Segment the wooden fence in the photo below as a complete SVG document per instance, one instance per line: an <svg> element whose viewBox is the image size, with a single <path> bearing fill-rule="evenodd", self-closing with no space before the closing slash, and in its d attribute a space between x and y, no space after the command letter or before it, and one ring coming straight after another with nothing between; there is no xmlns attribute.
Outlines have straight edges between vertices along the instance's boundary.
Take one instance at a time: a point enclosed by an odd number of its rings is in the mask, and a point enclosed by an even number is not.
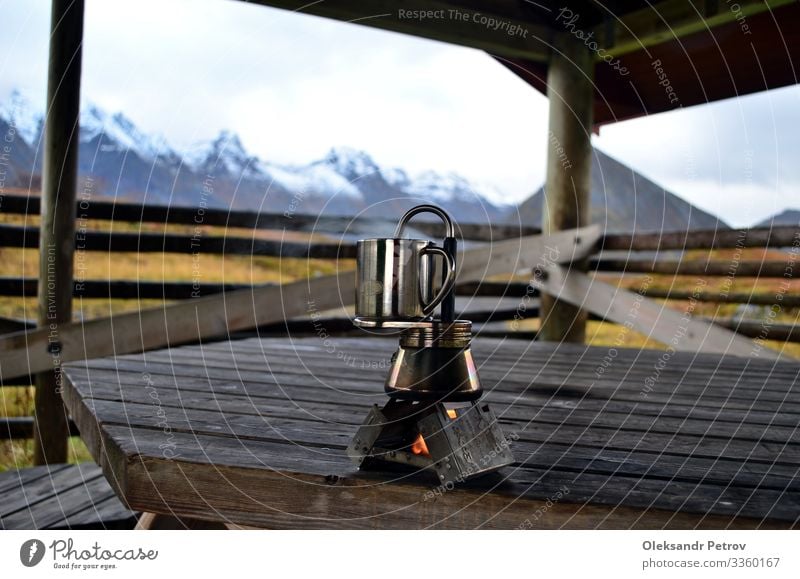
<svg viewBox="0 0 800 579"><path fill-rule="evenodd" d="M770 229L758 229L600 235L596 228L558 234L546 242L561 247L561 264L588 257L589 272L615 276L652 274L736 278L749 277L791 279L799 275L794 263L800 242L800 227L779 227ZM207 301L209 319L200 330L200 339L228 338L235 332L256 330L260 333L312 333L317 330L302 307L284 309L281 316L231 311L212 300L223 291L252 301L277 299L282 288L231 283L123 280L125 279L76 281L73 296L88 299ZM525 309L500 307L468 316L476 323L506 321L521 317L536 317L540 283L481 281L492 274L538 267L532 255L545 251L539 230L508 225L458 224L458 236L474 246L463 256L457 296L532 299ZM187 233L112 231L79 230L75 245L84 251L266 256L336 260L355 257L355 243L280 241L241 236L198 236ZM360 222L351 218L277 214L91 201L78 204L77 215L82 220L191 226L218 226L256 230L316 231L336 237ZM138 312L137 325L147 316L148 337L112 334L109 320L88 321L81 325L82 343L66 327L58 347L65 361L108 354L108 344L118 340L120 353L198 340L197 328L181 326L181 318L196 311L171 307L169 316L150 311ZM0 355L4 357L0 385L30 385L31 375L50 364L44 331L32 329L31 322L3 319L0 329ZM687 291L685 287L670 289L643 288L641 294L645 297L718 303L738 303L787 308L800 307L800 296L785 291L782 295L717 291ZM38 227L0 224L0 248L36 248L40 244ZM709 252L690 260L681 253L688 250L742 250L746 248L791 248L770 259L756 261L717 257ZM41 201L36 196L4 195L0 213L38 216ZM0 297L36 297L37 279L4 276L0 281ZM33 436L33 418L0 418L0 438L19 439ZM727 328L744 336L757 337L763 333L762 323L738 319L715 319L715 327ZM790 324L772 323L768 338L800 343L800 331ZM324 320L328 333L356 332L348 318L341 317ZM414 227L435 239L441 235L439 223L415 221ZM348 286L353 274L330 276L331 290ZM581 303L598 319L615 320L604 308ZM514 332L509 329L498 331L510 337L535 338L535 332ZM114 317L114 326L124 327L125 313ZM516 246L522 250L502 252L502 248ZM509 266L509 254L517 261ZM496 328L486 334L499 335ZM93 335L87 344L85 334Z"/></svg>

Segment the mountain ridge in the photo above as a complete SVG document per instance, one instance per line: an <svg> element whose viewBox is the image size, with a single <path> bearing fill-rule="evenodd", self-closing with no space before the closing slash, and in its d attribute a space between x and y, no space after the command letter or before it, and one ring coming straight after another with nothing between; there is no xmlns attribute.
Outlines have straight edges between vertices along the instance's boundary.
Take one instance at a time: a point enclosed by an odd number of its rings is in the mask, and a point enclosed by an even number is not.
<svg viewBox="0 0 800 579"><path fill-rule="evenodd" d="M719 218L696 207L595 147L592 154L592 163L590 201L591 223L601 225L605 231L631 233L695 229L729 229L728 225ZM507 221L524 223L541 227L543 215L544 185L505 217Z"/></svg>
<svg viewBox="0 0 800 579"><path fill-rule="evenodd" d="M784 210L769 217L756 224L754 227L792 226L797 227L800 223L800 209L789 208Z"/></svg>
<svg viewBox="0 0 800 579"><path fill-rule="evenodd" d="M431 202L441 205L458 221L475 223L504 222L541 226L543 187L517 206L499 201L504 196L497 188L472 182L454 172L423 171L412 176L403 168L381 166L365 151L345 146L332 147L322 158L303 164L281 164L260 158L247 150L236 131L222 130L214 138L177 150L162 136L144 133L123 112L110 113L85 101L80 112L79 175L93 193L114 200L166 205L195 206L201 201L210 207L280 213L289 210L299 213L388 218L394 219L416 203ZM728 228L722 220L691 205L595 147L592 174L592 222L602 224L607 231L643 231ZM21 93L15 90L0 106L0 135L13 135L10 155L0 185L35 188L40 179L42 156L42 117Z"/></svg>
<svg viewBox="0 0 800 579"><path fill-rule="evenodd" d="M79 173L84 180L90 178L94 181L93 189L105 197L145 203L195 205L203 192L208 198L208 177L213 176L213 195L204 201L215 207L280 212L302 199L302 212L342 215L364 214L375 217L394 217L416 203L435 200L460 220L489 222L500 218L509 206L486 198L489 192L499 195L485 186L479 186L458 175L427 171L412 177L402 168L380 166L364 151L344 146L332 147L324 157L305 164L288 165L271 162L249 152L234 131L224 130L212 139L191 146L182 151L173 148L163 137L146 134L121 112L109 113L90 103L82 103L80 118L79 153ZM16 91L0 107L0 133L16 135L12 149L13 170L5 186L24 186L36 180L41 171L43 118L20 92Z"/></svg>

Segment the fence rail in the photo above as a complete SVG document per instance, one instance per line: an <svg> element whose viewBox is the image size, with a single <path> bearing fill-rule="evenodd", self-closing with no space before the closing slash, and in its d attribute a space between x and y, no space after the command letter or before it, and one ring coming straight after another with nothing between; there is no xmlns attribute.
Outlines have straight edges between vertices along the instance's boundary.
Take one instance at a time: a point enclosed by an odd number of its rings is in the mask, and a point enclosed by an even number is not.
<svg viewBox="0 0 800 579"><path fill-rule="evenodd" d="M209 207L188 207L151 205L93 200L77 202L77 216L81 219L111 221L152 223L170 225L199 225L262 230L313 231L340 235L364 223L381 223L393 229L396 219L355 218L340 216L324 216L289 213L268 213L240 210L232 210ZM496 241L541 233L539 228L506 224L457 224L458 234L462 239L476 241ZM0 212L21 215L38 215L40 211L40 198L36 196L14 195L3 195ZM437 221L414 220L414 228L432 236L440 236L441 224Z"/></svg>
<svg viewBox="0 0 800 579"><path fill-rule="evenodd" d="M795 252L800 246L800 226L751 229L602 235L588 261L589 271L606 275L641 274L772 278L795 279ZM200 234L90 230L77 233L76 247L90 252L119 252L265 256L325 259L354 259L356 246L352 243L283 241L253 237ZM344 231L358 232L377 220L237 211L213 208L169 207L103 201L79 202L76 215L81 219L130 223L149 223L167 225L197 225L264 230L329 233L337 237ZM262 287L239 283L117 280L84 280L74 283L73 296L87 299L160 300L183 300ZM456 292L459 296L531 299L523 311L506 306L484 311L470 311L470 318L477 324L538 316L539 291L527 282L471 281L457 285ZM700 292L646 287L640 292L645 297L726 304L775 305L776 295L704 290ZM475 242L510 240L539 233L537 228L508 225L458 224L459 238ZM694 260L681 259L680 252L690 250L738 250L747 248L792 248L791 252L768 256L762 261L741 258L737 254L728 259L710 256ZM0 248L37 248L39 243L38 227L0 224ZM0 198L0 214L37 215L41 209L38 196L6 195ZM304 319L275 320L254 329L262 334L315 333L319 327ZM37 279L2 276L0 280L0 297L36 297ZM0 439L24 439L33 436L32 417L0 418ZM764 323L745 319L717 319L713 323L752 338L764 335ZM790 324L771 323L769 329L769 338L800 343L800 328ZM351 321L344 317L326 318L324 327L329 334L354 332ZM437 238L441 235L440 223L420 221L413 224L419 231ZM779 300L782 308L800 308L800 296L784 292ZM7 386L30 384L30 377L22 376L0 384ZM25 321L6 320L5 328L25 328ZM514 337L529 339L537 337L534 331L513 332ZM510 335L505 331L487 327L483 335ZM389 229L395 221L377 219ZM633 259L621 259L618 252L627 252Z"/></svg>

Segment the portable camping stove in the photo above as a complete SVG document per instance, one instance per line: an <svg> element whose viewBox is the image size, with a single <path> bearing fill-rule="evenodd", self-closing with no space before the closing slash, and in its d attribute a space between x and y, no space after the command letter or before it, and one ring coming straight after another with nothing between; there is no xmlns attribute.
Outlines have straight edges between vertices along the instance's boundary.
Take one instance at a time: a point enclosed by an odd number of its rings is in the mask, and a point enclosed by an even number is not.
<svg viewBox="0 0 800 579"><path fill-rule="evenodd" d="M405 223L416 213L430 211L442 216L448 225L448 235L444 244L452 271L449 284L443 279L440 319L425 318L420 320L384 319L379 316L355 317L354 324L366 328L401 331L399 347L393 356L385 387L390 400L382 407L374 405L347 449L348 456L362 469L376 468L385 463L403 464L419 468L431 468L442 483L458 483L512 464L514 457L490 407L480 402L482 389L471 351L472 323L466 320L454 320L454 302L455 240L451 222L444 212L431 206L420 206L409 211L400 222L395 238L399 237ZM375 272L375 263L367 264L364 254L359 252L358 267ZM360 273L357 292L363 292L366 285ZM391 291L395 296L404 289L395 287Z"/></svg>

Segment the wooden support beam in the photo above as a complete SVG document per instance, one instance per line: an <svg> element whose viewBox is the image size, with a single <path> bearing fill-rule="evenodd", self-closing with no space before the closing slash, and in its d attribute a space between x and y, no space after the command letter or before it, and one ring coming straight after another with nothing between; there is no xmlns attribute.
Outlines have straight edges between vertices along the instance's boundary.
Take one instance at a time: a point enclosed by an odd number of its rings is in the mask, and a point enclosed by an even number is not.
<svg viewBox="0 0 800 579"><path fill-rule="evenodd" d="M35 421L33 417L26 416L24 417L0 417L0 440L21 440L33 438ZM69 436L79 436L80 433L73 421L68 421Z"/></svg>
<svg viewBox="0 0 800 579"><path fill-rule="evenodd" d="M60 350L59 358L63 362L144 351L152 349L227 336L234 332L354 304L355 299L355 276L353 271L345 271L339 274L307 279L283 285L262 286L228 292L159 307L76 323L59 325ZM601 232L597 225L574 231L565 231L549 236L534 236L505 241L462 252L459 258L460 270L459 279L466 281L483 279L488 276L538 268L548 263L567 263L584 258L595 251ZM52 366L52 355L48 350L48 329L38 329L0 337L0 383L43 370Z"/></svg>
<svg viewBox="0 0 800 579"><path fill-rule="evenodd" d="M700 260L678 260L662 261L646 260L602 259L590 261L590 269L601 272L647 273L667 275L671 276L680 275L701 276L723 276L733 278L744 278L748 277L793 279L800 276L800 265L795 255L790 254L785 260L744 260L738 261L733 259L729 261L719 260L708 261Z"/></svg>
<svg viewBox="0 0 800 579"><path fill-rule="evenodd" d="M800 245L800 226L776 226L774 227L753 228L733 230L723 229L675 231L630 234L626 233L613 233L605 235L600 245L603 251L615 250L628 251L661 251L670 250L758 248L773 247L790 247Z"/></svg>
<svg viewBox="0 0 800 579"><path fill-rule="evenodd" d="M727 354L766 359L777 359L780 354L767 348L759 341L752 341L718 325L693 317L690 311L682 313L630 291L619 288L592 278L582 272L555 264L549 266L534 282L540 290L556 295L562 300L583 308L605 319L632 329L666 345L673 350L679 350Z"/></svg>
<svg viewBox="0 0 800 579"><path fill-rule="evenodd" d="M218 283L208 282L199 284L194 282L171 282L127 280L98 280L75 281L74 285L73 296L88 299L133 299L178 300L189 299L251 287L251 284ZM38 281L31 278L10 278L0 277L0 296L31 297L37 295ZM0 334L26 329L28 325L23 321L7 320L0 317Z"/></svg>
<svg viewBox="0 0 800 579"><path fill-rule="evenodd" d="M250 2L328 18L483 50L493 55L511 58L521 58L538 62L547 62L549 50L548 42L550 34L548 26L529 17L531 12L537 8L535 3L523 5L526 11L505 2L507 14L498 14L492 3L484 3L479 10L455 2L451 3L431 0L415 4L400 0L343 0L316 2L309 2L305 0L249 0ZM541 9L539 20L543 20L550 15L548 9Z"/></svg>
<svg viewBox="0 0 800 579"><path fill-rule="evenodd" d="M350 271L340 274L304 280L284 285L274 285L234 291L144 310L60 326L59 333L61 347L60 358L61 362L143 351L161 347L201 341L211 337L226 337L229 333L349 304L354 301L354 274ZM0 338L0 379L4 380L39 371L52 365L52 356L48 351L48 333L45 328L32 332L20 333Z"/></svg>
<svg viewBox="0 0 800 579"><path fill-rule="evenodd" d="M800 326L795 324L773 323L768 317L763 320L727 319L714 319L714 323L722 327L730 329L738 334L758 339L767 340L772 340L784 342L800 342Z"/></svg>
<svg viewBox="0 0 800 579"><path fill-rule="evenodd" d="M700 302L745 304L750 305L766 305L770 306L778 304L783 308L800 308L800 295L782 295L779 299L775 294L736 292L727 292L722 290L693 292L688 290L674 289L646 288L642 293L650 298L659 298L675 300L688 300L693 299Z"/></svg>
<svg viewBox="0 0 800 579"><path fill-rule="evenodd" d="M595 251L597 243L601 235L601 231L599 225L590 225L583 228L554 232L550 235L539 235L487 244L459 253L458 281L482 280L494 275L522 272L528 273L534 269L539 269L550 263L570 263L583 260Z"/></svg>
<svg viewBox="0 0 800 579"><path fill-rule="evenodd" d="M38 296L38 323L47 333L48 345L46 352L50 358L50 367L36 376L34 464L67 462L68 417L61 397L61 375L59 355L61 344L60 325L70 323L72 312L73 268L77 180L78 176L79 111L84 9L84 0L52 0L47 95L47 108L44 142L43 199L41 210L40 265Z"/></svg>
<svg viewBox="0 0 800 579"><path fill-rule="evenodd" d="M26 320L0 317L0 335L5 334L12 333L35 328L35 324ZM1 292L0 295L4 295Z"/></svg>
<svg viewBox="0 0 800 579"><path fill-rule="evenodd" d="M675 300L688 300L693 299L700 302L744 304L753 305L774 305L778 301L775 294L716 291L701 291L697 292L678 288L663 289L659 288L645 287L640 293L650 298L657 298ZM527 296L536 297L540 294L537 288L532 294L527 282L469 282L460 284L456 288L456 294L460 296L505 297L522 297ZM800 308L800 295L783 295L778 302L784 308Z"/></svg>
<svg viewBox="0 0 800 579"><path fill-rule="evenodd" d="M747 17L780 7L797 0L740 0L721 4L716 0L696 0L689 2L682 0L666 0L612 19L610 32L606 23L600 24L593 29L594 37L604 44L606 53L615 58L623 55L721 26L738 20L743 32L747 31ZM600 61L601 57L599 53L594 60Z"/></svg>
<svg viewBox="0 0 800 579"><path fill-rule="evenodd" d="M592 152L591 141L594 96L593 85L593 62L588 49L570 36L562 34L556 37L548 71L549 127L543 225L544 235L551 235L558 231L583 227L590 222L589 205L590 201ZM542 340L580 342L585 340L586 314L573 304L561 301L555 296L543 294L541 298L542 317L540 335ZM575 262L572 266L585 270L586 262Z"/></svg>
<svg viewBox="0 0 800 579"><path fill-rule="evenodd" d="M81 233L81 246L84 251L109 252L197 254L244 255L254 255L302 258L333 259L340 257L355 257L355 244L304 242L292 242L251 237L242 237L213 235L197 237L189 234L95 231ZM0 225L0 247L41 248L38 232L34 228L9 225Z"/></svg>

